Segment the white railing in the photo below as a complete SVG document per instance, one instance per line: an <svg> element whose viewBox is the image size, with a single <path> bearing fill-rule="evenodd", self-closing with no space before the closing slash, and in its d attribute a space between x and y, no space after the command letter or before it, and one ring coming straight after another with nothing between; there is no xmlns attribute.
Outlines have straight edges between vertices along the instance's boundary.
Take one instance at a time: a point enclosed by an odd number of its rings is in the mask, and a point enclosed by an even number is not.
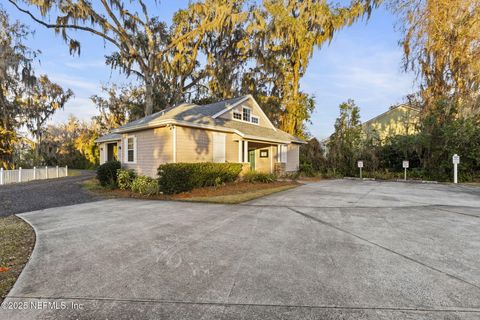
<svg viewBox="0 0 480 320"><path fill-rule="evenodd" d="M64 177L68 176L68 166L62 167L57 166L55 167L50 167L47 166L43 167L35 167L32 169L24 169L20 168L12 170L5 170L2 168L0 168L0 185L23 182L27 182L32 180L36 180L57 178Z"/></svg>

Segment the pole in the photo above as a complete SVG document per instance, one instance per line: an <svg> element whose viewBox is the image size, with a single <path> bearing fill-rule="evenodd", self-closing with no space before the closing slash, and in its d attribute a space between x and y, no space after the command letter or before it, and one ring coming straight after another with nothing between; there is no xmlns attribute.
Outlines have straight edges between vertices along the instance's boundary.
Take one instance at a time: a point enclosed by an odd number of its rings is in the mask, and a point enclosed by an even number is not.
<svg viewBox="0 0 480 320"><path fill-rule="evenodd" d="M33 180L36 180L36 168L34 165L33 170Z"/></svg>
<svg viewBox="0 0 480 320"><path fill-rule="evenodd" d="M0 185L3 185L4 183L4 171L3 167L1 168L0 169Z"/></svg>
<svg viewBox="0 0 480 320"><path fill-rule="evenodd" d="M19 182L22 182L22 169L23 168L19 167Z"/></svg>
<svg viewBox="0 0 480 320"><path fill-rule="evenodd" d="M406 182L407 178L407 168L404 168L404 179Z"/></svg>
<svg viewBox="0 0 480 320"><path fill-rule="evenodd" d="M68 167L66 164L65 169L65 175L67 178L68 174Z"/></svg>
<svg viewBox="0 0 480 320"><path fill-rule="evenodd" d="M456 163L454 163L454 183L457 184L458 182L458 164Z"/></svg>
<svg viewBox="0 0 480 320"><path fill-rule="evenodd" d="M362 179L362 167L360 167L360 179Z"/></svg>
<svg viewBox="0 0 480 320"><path fill-rule="evenodd" d="M59 168L57 164L56 169L56 178L59 178Z"/></svg>
<svg viewBox="0 0 480 320"><path fill-rule="evenodd" d="M45 169L46 173L45 178L48 179L48 166L45 166Z"/></svg>

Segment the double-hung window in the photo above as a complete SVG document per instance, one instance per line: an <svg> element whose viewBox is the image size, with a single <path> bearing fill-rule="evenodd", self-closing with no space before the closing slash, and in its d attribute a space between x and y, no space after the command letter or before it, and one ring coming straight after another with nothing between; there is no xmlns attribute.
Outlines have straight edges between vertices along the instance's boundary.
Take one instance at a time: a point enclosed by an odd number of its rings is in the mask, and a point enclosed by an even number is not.
<svg viewBox="0 0 480 320"><path fill-rule="evenodd" d="M126 162L129 163L135 163L136 161L136 138L134 137L127 137L126 142Z"/></svg>
<svg viewBox="0 0 480 320"><path fill-rule="evenodd" d="M243 121L250 122L251 120L251 110L249 108L245 108L244 106L242 113L243 111Z"/></svg>

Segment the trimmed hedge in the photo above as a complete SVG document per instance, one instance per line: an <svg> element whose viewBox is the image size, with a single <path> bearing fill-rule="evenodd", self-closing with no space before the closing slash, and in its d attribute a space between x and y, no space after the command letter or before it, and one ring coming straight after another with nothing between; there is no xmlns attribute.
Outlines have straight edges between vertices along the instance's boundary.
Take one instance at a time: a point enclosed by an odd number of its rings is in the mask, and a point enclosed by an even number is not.
<svg viewBox="0 0 480 320"><path fill-rule="evenodd" d="M121 168L121 165L119 161L110 161L100 165L97 169L97 176L96 176L101 186L115 188L117 185L117 170Z"/></svg>
<svg viewBox="0 0 480 320"><path fill-rule="evenodd" d="M242 176L242 180L246 182L253 183L272 183L276 181L277 179L276 175L271 173L266 173L251 171Z"/></svg>
<svg viewBox="0 0 480 320"><path fill-rule="evenodd" d="M159 185L161 191L166 194L172 194L191 191L196 188L211 186L217 186L227 182L232 182L236 180L242 170L243 165L239 163L215 163L207 162L205 163L171 163L160 165L158 169Z"/></svg>

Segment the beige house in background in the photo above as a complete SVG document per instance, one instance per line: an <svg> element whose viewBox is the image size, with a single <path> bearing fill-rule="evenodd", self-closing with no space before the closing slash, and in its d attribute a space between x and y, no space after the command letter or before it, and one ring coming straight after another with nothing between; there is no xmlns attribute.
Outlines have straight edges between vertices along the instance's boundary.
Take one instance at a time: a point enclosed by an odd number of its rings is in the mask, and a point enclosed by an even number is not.
<svg viewBox="0 0 480 320"><path fill-rule="evenodd" d="M389 138L398 135L411 135L418 132L418 127L417 127L420 117L420 109L411 106L407 104L402 104L393 106L387 111L367 121L362 124L364 133L368 135L375 135L381 142L385 142Z"/></svg>
<svg viewBox="0 0 480 320"><path fill-rule="evenodd" d="M294 172L298 170L299 162L299 147L304 141L278 129L271 122L251 95L205 105L181 104L129 123L96 140L100 149L100 164L113 160L120 160L122 167L134 169L138 174L156 177L159 165L166 163L218 162L249 163L251 170L263 172Z"/></svg>

